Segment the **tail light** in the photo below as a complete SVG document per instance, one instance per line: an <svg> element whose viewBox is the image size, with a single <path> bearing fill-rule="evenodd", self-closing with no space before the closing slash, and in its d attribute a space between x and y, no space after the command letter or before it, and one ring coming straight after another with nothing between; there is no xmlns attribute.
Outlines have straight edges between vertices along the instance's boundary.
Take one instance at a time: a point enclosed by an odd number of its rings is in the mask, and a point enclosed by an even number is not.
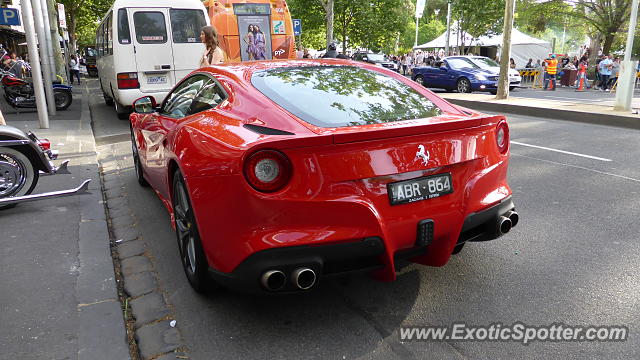
<svg viewBox="0 0 640 360"><path fill-rule="evenodd" d="M41 151L46 151L50 150L51 146L51 144L49 140L47 139L38 139L37 142L38 146L43 150Z"/></svg>
<svg viewBox="0 0 640 360"><path fill-rule="evenodd" d="M501 120L496 127L496 144L500 153L505 154L509 147L509 128L506 120Z"/></svg>
<svg viewBox="0 0 640 360"><path fill-rule="evenodd" d="M244 175L249 184L255 189L261 192L275 192L283 188L289 182L292 171L292 167L288 158L283 154L277 151L271 150L261 150L253 154L245 161L244 168Z"/></svg>
<svg viewBox="0 0 640 360"><path fill-rule="evenodd" d="M133 89L140 88L140 86L137 73L133 72L129 72L131 73L118 73L117 75L117 79L118 89Z"/></svg>

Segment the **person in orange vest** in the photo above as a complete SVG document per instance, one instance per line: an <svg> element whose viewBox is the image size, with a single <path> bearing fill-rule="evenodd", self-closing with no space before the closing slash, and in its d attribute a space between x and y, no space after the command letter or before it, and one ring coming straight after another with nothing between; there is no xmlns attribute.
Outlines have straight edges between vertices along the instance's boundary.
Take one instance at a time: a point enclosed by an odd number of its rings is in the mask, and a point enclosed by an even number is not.
<svg viewBox="0 0 640 360"><path fill-rule="evenodd" d="M556 89L556 73L557 75L558 62L555 54L551 54L550 58L544 60L545 73L544 90L548 89L549 82L552 82L552 90L555 91Z"/></svg>
<svg viewBox="0 0 640 360"><path fill-rule="evenodd" d="M578 73L577 77L576 88L580 90L578 91L583 91L585 87L589 88L588 80L587 77L586 72L588 65L588 60L587 56L583 56L579 61L578 66ZM581 81L583 81L582 86L581 88Z"/></svg>

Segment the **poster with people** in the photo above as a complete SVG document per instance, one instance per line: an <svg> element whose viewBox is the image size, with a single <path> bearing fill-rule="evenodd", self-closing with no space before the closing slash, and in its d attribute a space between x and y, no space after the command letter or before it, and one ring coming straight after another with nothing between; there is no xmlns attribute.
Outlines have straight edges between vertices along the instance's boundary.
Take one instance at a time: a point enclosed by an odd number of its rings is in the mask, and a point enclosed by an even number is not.
<svg viewBox="0 0 640 360"><path fill-rule="evenodd" d="M237 16L238 22L240 39L241 61L266 60L272 60L270 21L268 16Z"/></svg>

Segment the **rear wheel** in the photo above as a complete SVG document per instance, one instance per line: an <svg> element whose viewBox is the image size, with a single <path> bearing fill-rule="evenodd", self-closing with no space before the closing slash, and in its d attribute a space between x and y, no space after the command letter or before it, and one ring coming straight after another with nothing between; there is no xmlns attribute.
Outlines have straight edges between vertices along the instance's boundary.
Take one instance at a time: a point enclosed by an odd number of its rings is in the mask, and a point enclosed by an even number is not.
<svg viewBox="0 0 640 360"><path fill-rule="evenodd" d="M471 86L470 81L466 78L462 77L464 78L460 78L457 82L457 86L456 87L459 93L470 93L471 91Z"/></svg>
<svg viewBox="0 0 640 360"><path fill-rule="evenodd" d="M103 90L103 97L106 105L109 106L114 106L114 99L108 95Z"/></svg>
<svg viewBox="0 0 640 360"><path fill-rule="evenodd" d="M124 120L129 119L130 112L127 107L124 106L117 101L115 100L114 99L115 109L118 119Z"/></svg>
<svg viewBox="0 0 640 360"><path fill-rule="evenodd" d="M54 89L54 97L55 105L57 110L64 110L66 109L71 105L72 101L72 95L70 91L59 89Z"/></svg>
<svg viewBox="0 0 640 360"><path fill-rule="evenodd" d="M177 239L182 265L187 278L191 286L196 292L203 293L208 289L213 288L213 283L208 274L208 265L201 242L197 226L185 182L180 172L176 171L174 175L173 186L173 199L172 199L174 214Z"/></svg>
<svg viewBox="0 0 640 360"><path fill-rule="evenodd" d="M37 184L39 176L38 168L22 153L12 148L4 147L0 147L0 198L22 196L31 194ZM15 205L0 206L0 209L16 206Z"/></svg>

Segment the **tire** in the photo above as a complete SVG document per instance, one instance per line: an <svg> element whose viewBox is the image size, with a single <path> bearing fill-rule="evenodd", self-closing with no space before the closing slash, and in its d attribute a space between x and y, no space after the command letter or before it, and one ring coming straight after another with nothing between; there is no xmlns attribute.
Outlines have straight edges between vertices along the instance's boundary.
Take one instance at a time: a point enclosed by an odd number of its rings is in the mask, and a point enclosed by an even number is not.
<svg viewBox="0 0 640 360"><path fill-rule="evenodd" d="M493 95L497 95L497 91L490 91L490 94Z"/></svg>
<svg viewBox="0 0 640 360"><path fill-rule="evenodd" d="M173 192L172 201L174 212L175 224L177 241L181 260L185 274L192 288L199 293L204 293L214 288L214 284L208 273L208 265L201 242L188 193L184 180L180 172L176 171L173 178Z"/></svg>
<svg viewBox="0 0 640 360"><path fill-rule="evenodd" d="M12 148L4 147L0 147L0 179L3 179L0 183L0 198L18 196L22 196L31 194L37 184L39 178L39 174L38 170L28 157L21 152ZM15 207L16 203L11 205L0 206L0 209Z"/></svg>
<svg viewBox="0 0 640 360"><path fill-rule="evenodd" d="M461 252L465 244L466 243L460 243L455 246L452 252L452 255L455 255Z"/></svg>
<svg viewBox="0 0 640 360"><path fill-rule="evenodd" d="M423 76L421 75L417 75L415 79L415 81L424 87L427 87L426 81L425 81Z"/></svg>
<svg viewBox="0 0 640 360"><path fill-rule="evenodd" d="M105 105L110 106L114 106L114 100L111 96L107 95L107 93L102 90L103 93L103 98L105 102ZM100 80L100 88L102 89L102 83Z"/></svg>
<svg viewBox="0 0 640 360"><path fill-rule="evenodd" d="M456 89L457 89L459 93L470 93L472 89L471 90L471 85L470 81L466 78L463 77L458 80L456 84Z"/></svg>
<svg viewBox="0 0 640 360"><path fill-rule="evenodd" d="M509 91L514 91L512 90L516 89L516 86L511 86L510 88L509 86Z"/></svg>
<svg viewBox="0 0 640 360"><path fill-rule="evenodd" d="M118 119L123 120L128 120L131 112L124 106L119 103L119 102L114 100L114 103L115 109Z"/></svg>
<svg viewBox="0 0 640 360"><path fill-rule="evenodd" d="M139 153L136 144L132 127L130 127L131 134L132 150L132 154L134 165L134 169L136 178L139 184L144 187L148 187L149 183L144 179L143 172L139 156Z"/></svg>
<svg viewBox="0 0 640 360"><path fill-rule="evenodd" d="M65 110L71 105L73 98L71 92L66 90L58 89L54 89L54 98L56 109L57 110Z"/></svg>

